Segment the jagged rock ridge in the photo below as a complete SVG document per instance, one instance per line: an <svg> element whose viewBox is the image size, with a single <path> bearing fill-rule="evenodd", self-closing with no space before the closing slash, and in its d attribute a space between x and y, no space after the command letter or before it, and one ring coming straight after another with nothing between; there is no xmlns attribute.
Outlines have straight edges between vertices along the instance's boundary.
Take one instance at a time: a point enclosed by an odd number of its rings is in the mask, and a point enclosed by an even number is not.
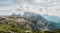
<svg viewBox="0 0 60 33"><path fill-rule="evenodd" d="M21 16L23 17L21 17L17 15L13 16L15 15L12 16L4 17L2 21L4 20L5 21L12 20L17 22L21 25L23 26L23 25L28 29L35 31L50 31L55 29L54 23L50 22L49 24L49 21L48 21L43 17L41 15L30 12L26 12ZM1 20L1 19L0 18L0 20Z"/></svg>

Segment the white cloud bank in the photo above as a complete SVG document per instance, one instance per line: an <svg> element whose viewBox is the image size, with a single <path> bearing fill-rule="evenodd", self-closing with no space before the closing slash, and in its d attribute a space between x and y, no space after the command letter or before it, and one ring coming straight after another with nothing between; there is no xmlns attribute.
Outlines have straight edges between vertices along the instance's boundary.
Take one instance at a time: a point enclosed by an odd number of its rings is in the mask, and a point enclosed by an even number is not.
<svg viewBox="0 0 60 33"><path fill-rule="evenodd" d="M32 12L37 13L42 15L45 14L53 15L58 16L60 17L60 0L19 0L19 3L15 5L7 7L0 7L0 10L4 10L9 11L7 12L4 11L3 15L5 12L5 14L9 14L9 15L13 13L15 13L19 14L19 13L23 14L25 12ZM1 11L0 14L2 13Z"/></svg>

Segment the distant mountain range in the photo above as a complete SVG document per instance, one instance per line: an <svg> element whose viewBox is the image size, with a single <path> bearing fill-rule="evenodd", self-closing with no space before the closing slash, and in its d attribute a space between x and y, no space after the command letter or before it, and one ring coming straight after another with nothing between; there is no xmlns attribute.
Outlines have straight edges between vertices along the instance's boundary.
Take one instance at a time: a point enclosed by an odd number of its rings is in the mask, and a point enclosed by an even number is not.
<svg viewBox="0 0 60 33"><path fill-rule="evenodd" d="M56 16L50 16L47 14L43 15L43 17L49 21L53 21L51 22L55 23L56 28L59 29L60 29L60 17Z"/></svg>
<svg viewBox="0 0 60 33"><path fill-rule="evenodd" d="M60 23L60 17L56 16L49 16L48 14L44 14L43 17L48 20L54 22Z"/></svg>

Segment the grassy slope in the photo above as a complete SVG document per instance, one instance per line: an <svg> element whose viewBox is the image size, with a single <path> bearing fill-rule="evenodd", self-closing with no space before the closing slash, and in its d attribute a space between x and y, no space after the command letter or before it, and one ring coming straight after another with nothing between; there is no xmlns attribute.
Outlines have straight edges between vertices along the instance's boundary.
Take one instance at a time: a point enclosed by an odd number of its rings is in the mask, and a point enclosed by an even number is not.
<svg viewBox="0 0 60 33"><path fill-rule="evenodd" d="M11 31L15 33L27 33L24 31L28 31L28 30L28 29L23 26L25 25L20 26L22 25L18 24L18 22L17 22L10 20L4 23L1 23L0 21L0 33L3 33L1 32L6 33L11 33L8 31ZM41 31L35 31L29 30L29 31L32 31L28 33L60 33L60 30L58 28L57 30L51 31L45 31L39 32Z"/></svg>

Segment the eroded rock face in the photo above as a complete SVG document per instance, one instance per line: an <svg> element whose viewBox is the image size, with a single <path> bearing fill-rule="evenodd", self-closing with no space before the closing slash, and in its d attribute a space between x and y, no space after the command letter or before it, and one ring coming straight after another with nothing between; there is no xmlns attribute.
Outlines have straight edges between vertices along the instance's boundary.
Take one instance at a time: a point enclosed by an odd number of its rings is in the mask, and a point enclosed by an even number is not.
<svg viewBox="0 0 60 33"><path fill-rule="evenodd" d="M40 15L38 14L28 12L24 13L23 17L15 17L9 16L11 17L6 17L0 21L10 20L14 20L12 21L19 22L17 23L24 27L31 30L36 31L47 31L54 30L52 29L56 26L52 25L55 23L51 24L53 23L47 23L50 21L48 21Z"/></svg>
<svg viewBox="0 0 60 33"><path fill-rule="evenodd" d="M53 30L54 29L49 27L53 27L48 23L50 21L48 21L41 16L42 15L32 13L26 12L25 14L24 12L24 16L28 19L32 21L31 22L29 25L31 29L36 30L47 31Z"/></svg>

